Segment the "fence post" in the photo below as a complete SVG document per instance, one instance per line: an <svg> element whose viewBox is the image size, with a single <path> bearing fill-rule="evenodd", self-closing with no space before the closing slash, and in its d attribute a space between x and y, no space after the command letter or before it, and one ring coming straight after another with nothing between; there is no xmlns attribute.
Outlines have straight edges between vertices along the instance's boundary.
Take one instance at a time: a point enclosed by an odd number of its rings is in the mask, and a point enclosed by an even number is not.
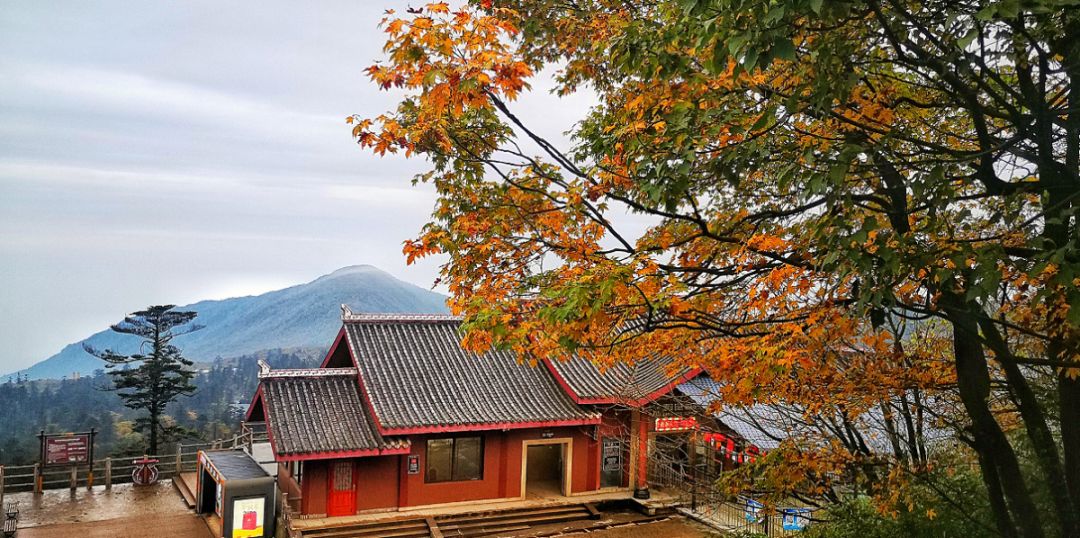
<svg viewBox="0 0 1080 538"><path fill-rule="evenodd" d="M88 491L92 490L93 485L94 481L94 463L91 459L88 469L87 480L87 489Z"/></svg>
<svg viewBox="0 0 1080 538"><path fill-rule="evenodd" d="M0 464L0 507L4 506L3 505L4 495L4 483L5 481L4 466Z"/></svg>
<svg viewBox="0 0 1080 538"><path fill-rule="evenodd" d="M285 529L284 536L291 538L293 535L291 525L291 515L289 511L288 498L288 492L282 492L281 499L281 522Z"/></svg>
<svg viewBox="0 0 1080 538"><path fill-rule="evenodd" d="M105 486L106 490L111 490L112 482L112 461L110 456L105 459L105 471L104 469L105 477Z"/></svg>
<svg viewBox="0 0 1080 538"><path fill-rule="evenodd" d="M78 467L72 465L70 475L70 490L74 492L77 487L77 471Z"/></svg>
<svg viewBox="0 0 1080 538"><path fill-rule="evenodd" d="M35 494L39 494L43 493L43 481L42 472L40 467L40 463L34 463L34 490Z"/></svg>
<svg viewBox="0 0 1080 538"><path fill-rule="evenodd" d="M176 466L175 474L178 479L182 471L182 443L177 443L177 449L175 461L175 468Z"/></svg>

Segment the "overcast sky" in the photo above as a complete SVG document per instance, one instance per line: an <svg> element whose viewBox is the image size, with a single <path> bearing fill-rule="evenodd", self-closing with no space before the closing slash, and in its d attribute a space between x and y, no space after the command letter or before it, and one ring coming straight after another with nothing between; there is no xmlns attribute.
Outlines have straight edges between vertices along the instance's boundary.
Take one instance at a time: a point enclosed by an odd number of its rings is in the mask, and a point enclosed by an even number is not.
<svg viewBox="0 0 1080 538"><path fill-rule="evenodd" d="M439 260L406 268L400 243L415 234L431 212L434 196L429 187L412 187L409 180L425 163L397 158L376 158L355 147L343 119L352 112L371 117L394 106L395 95L378 91L362 70L380 57L383 39L377 25L385 8L406 6L393 0L220 2L5 1L0 4L0 287L0 372L26 367L144 306L253 294L305 282L346 265L369 263L426 288L432 286ZM542 83L516 109L548 136L564 132L590 103L587 95L560 101L548 95Z"/></svg>

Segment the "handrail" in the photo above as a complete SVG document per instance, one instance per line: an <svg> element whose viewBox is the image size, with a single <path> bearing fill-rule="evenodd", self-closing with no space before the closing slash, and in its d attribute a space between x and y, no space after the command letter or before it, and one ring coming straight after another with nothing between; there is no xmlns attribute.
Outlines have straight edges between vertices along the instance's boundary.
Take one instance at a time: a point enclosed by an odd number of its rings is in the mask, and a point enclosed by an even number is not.
<svg viewBox="0 0 1080 538"><path fill-rule="evenodd" d="M102 484L108 489L112 484L132 482L131 473L137 466L131 462L138 456L109 458L93 460L89 465L44 467L39 464L23 465L0 465L0 492L8 492L33 490L39 493L44 489L58 489L67 487L73 490L81 485L87 487ZM250 452L252 445L256 440L256 431L245 427L242 432L230 437L207 442L186 444L177 443L175 452L144 456L160 460L158 466L160 478L173 478L186 471L194 471L197 465L197 455L200 450L243 448Z"/></svg>

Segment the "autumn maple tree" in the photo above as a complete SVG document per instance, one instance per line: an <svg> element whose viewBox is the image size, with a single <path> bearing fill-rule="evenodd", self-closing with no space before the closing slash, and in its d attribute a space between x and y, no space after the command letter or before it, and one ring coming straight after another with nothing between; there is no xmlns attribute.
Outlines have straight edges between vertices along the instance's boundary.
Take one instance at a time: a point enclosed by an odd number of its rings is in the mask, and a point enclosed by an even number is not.
<svg viewBox="0 0 1080 538"><path fill-rule="evenodd" d="M585 353L601 361L632 361L659 353L704 370L722 385L717 405L776 404L837 423L832 439L785 446L752 470L783 496L798 490L826 496L836 473L853 469L879 484L890 484L896 468L915 474L931 464L921 424L949 426L974 455L998 533L1004 536L1080 535L1080 124L1080 94L1071 85L1080 79L1080 6L1076 0L910 1L735 0L623 1L487 0L453 8L442 2L384 21L387 60L367 70L375 84L407 91L398 108L376 118L349 117L360 145L377 153L421 154L433 166L417 179L435 184L440 196L431 221L404 249L409 260L438 253L449 255L443 271L454 311L466 315L467 347L512 349L525 357L560 357ZM557 93L590 92L599 104L581 112L566 145L541 137L515 114L514 101L544 68L554 71ZM859 438L858 418L878 409L893 449L883 458ZM1038 508L1032 492L1043 485L1052 492L1052 511ZM627 211L649 219L644 233L622 224ZM1035 473L1023 471L1019 446L1029 447Z"/></svg>

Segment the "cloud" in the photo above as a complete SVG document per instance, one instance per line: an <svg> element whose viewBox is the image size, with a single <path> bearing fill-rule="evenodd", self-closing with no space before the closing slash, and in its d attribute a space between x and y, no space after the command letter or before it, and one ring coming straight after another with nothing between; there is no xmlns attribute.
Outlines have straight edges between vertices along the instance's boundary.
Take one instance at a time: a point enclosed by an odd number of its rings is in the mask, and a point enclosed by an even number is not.
<svg viewBox="0 0 1080 538"><path fill-rule="evenodd" d="M319 2L319 10L292 0L267 0L257 5L204 0L169 2L99 1L6 3L0 21L0 241L0 280L7 290L0 297L0 370L12 370L42 359L135 308L156 302L186 303L223 290L263 289L267 282L303 282L348 264L371 263L426 288L435 280L440 259L428 259L406 268L400 246L429 219L435 197L431 185L411 186L409 180L427 164L398 157L378 158L356 148L343 117L354 112L371 117L393 108L401 94L378 91L362 70L382 56L383 35L375 28L386 7L404 11L408 0ZM515 111L543 134L565 142L561 135L596 99L587 94L559 100L547 94L549 73L542 75L532 92L513 104Z"/></svg>

